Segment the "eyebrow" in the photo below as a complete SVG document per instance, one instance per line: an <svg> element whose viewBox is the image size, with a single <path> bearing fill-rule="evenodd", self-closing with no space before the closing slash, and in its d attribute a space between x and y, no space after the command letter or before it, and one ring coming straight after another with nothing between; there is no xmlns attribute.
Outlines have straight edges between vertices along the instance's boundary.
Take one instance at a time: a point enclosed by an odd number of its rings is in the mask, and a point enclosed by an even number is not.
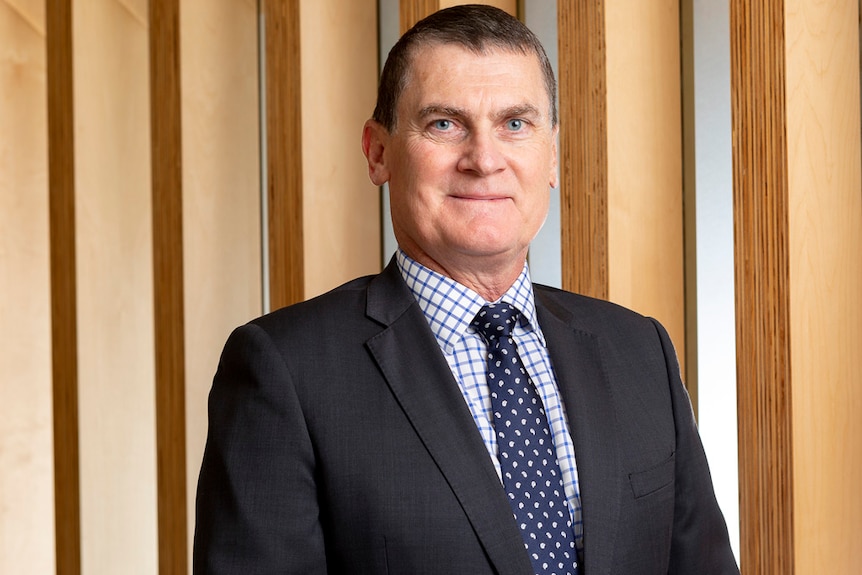
<svg viewBox="0 0 862 575"><path fill-rule="evenodd" d="M540 117L541 115L538 109L534 106L530 104L522 104L520 105L516 105L503 110L497 115L499 120L500 119L519 117Z"/></svg>
<svg viewBox="0 0 862 575"><path fill-rule="evenodd" d="M419 113L419 118L424 118L434 115L441 115L462 118L470 117L467 111L461 108L435 104L431 104L422 108ZM530 104L520 104L503 109L494 115L496 120L508 118L527 116L540 116L539 110L534 106Z"/></svg>
<svg viewBox="0 0 862 575"><path fill-rule="evenodd" d="M466 117L467 115L466 111L462 109L443 105L431 104L421 109L419 113L419 118L425 118L434 115L440 115L460 117Z"/></svg>

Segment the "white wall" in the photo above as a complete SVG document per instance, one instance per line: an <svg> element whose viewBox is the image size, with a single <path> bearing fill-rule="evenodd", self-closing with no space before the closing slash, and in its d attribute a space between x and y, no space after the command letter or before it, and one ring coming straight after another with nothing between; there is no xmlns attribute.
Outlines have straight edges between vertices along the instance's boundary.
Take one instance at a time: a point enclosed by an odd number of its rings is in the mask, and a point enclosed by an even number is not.
<svg viewBox="0 0 862 575"><path fill-rule="evenodd" d="M730 89L729 0L693 0L694 66L697 279L698 403L699 427L711 470L718 500L727 521L734 551L739 558L739 507L736 396L736 359L733 242L733 198Z"/></svg>
<svg viewBox="0 0 862 575"><path fill-rule="evenodd" d="M561 236L560 209L560 189L552 189L548 216L544 225L532 243L529 258L532 279L536 282L559 288L562 287ZM523 0L524 22L540 39L557 77L559 79L558 66L557 18L556 3L545 0Z"/></svg>

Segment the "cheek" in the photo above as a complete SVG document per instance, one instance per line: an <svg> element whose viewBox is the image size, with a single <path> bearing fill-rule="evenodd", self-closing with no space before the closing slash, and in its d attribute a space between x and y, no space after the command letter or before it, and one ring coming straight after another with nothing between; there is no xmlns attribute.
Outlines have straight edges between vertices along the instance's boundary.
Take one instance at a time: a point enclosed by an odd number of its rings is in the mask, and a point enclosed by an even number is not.
<svg viewBox="0 0 862 575"><path fill-rule="evenodd" d="M429 217L440 210L451 183L447 174L431 161L425 162L419 161L410 163L407 169L401 172L398 179L393 179L390 190L398 188L397 200L403 209L414 212L417 219L423 216ZM392 201L396 201L395 193Z"/></svg>
<svg viewBox="0 0 862 575"><path fill-rule="evenodd" d="M527 234L536 234L546 220L550 205L550 188L546 182L537 179L532 187L524 189L525 195L525 199L521 209L524 220L524 232Z"/></svg>
<svg viewBox="0 0 862 575"><path fill-rule="evenodd" d="M410 182L399 182L399 186L390 188L390 211L394 226L412 235L418 233L422 234L422 229L429 226L432 219L433 206L419 188L414 185L415 180Z"/></svg>
<svg viewBox="0 0 862 575"><path fill-rule="evenodd" d="M542 226L546 219L548 213L550 201L550 192L541 192L535 199L531 207L531 214L528 216L533 228L537 231Z"/></svg>

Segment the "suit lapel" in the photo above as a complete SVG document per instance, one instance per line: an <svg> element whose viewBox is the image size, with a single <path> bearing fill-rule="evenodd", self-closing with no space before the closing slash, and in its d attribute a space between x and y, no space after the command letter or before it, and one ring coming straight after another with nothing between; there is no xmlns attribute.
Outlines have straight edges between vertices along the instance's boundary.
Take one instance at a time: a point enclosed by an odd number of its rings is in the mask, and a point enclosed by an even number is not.
<svg viewBox="0 0 862 575"><path fill-rule="evenodd" d="M419 307L401 278L394 261L369 285L367 314L386 328L366 343L393 394L454 492L486 552L498 572L503 575L532 573L529 560L523 550L523 541L512 519L512 513L484 444L448 365Z"/></svg>
<svg viewBox="0 0 862 575"><path fill-rule="evenodd" d="M619 516L623 474L620 468L616 412L601 355L599 342L594 335L577 327L576 320L568 310L556 304L540 290L536 290L538 319L545 337L566 412L575 448L584 524L585 571L592 574L610 574Z"/></svg>

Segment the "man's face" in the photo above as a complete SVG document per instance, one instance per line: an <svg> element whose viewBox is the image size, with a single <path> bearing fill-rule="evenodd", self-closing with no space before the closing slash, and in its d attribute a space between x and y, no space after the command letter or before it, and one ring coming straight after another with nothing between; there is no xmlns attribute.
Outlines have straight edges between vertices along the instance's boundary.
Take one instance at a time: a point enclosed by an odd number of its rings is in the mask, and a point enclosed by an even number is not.
<svg viewBox="0 0 862 575"><path fill-rule="evenodd" d="M549 187L556 185L556 130L549 118L550 104L537 57L495 49L481 56L455 45L435 45L417 49L408 81L398 103L396 126L391 134L373 121L366 125L363 140L372 180L378 185L389 181L393 227L400 246L415 260L444 273L455 269L502 266L520 268L530 243L545 220L549 202Z"/></svg>

